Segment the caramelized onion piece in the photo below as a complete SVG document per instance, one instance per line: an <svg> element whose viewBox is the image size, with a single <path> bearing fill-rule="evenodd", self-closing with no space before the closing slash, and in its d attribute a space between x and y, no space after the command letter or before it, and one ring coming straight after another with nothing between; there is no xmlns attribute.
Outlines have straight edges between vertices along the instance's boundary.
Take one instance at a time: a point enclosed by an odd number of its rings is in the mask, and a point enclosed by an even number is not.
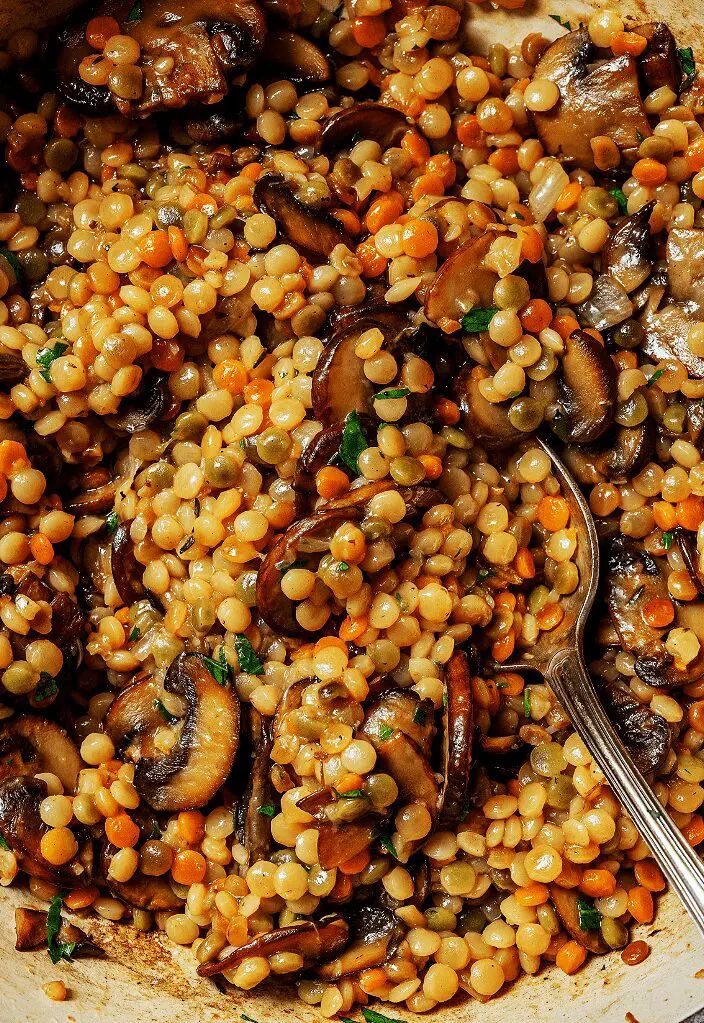
<svg viewBox="0 0 704 1023"><path fill-rule="evenodd" d="M563 925L570 935L581 945L594 954L604 954L610 951L602 935L600 930L585 930L581 928L578 907L579 893L571 889L562 888L553 883L550 887L550 898Z"/></svg>
<svg viewBox="0 0 704 1023"><path fill-rule="evenodd" d="M468 365L461 370L453 388L454 396L462 414L465 427L477 441L491 450L510 447L518 442L525 435L511 424L508 414L508 408L505 404L491 403L479 391L479 382L491 376L484 367Z"/></svg>
<svg viewBox="0 0 704 1023"><path fill-rule="evenodd" d="M0 782L8 778L48 772L56 775L62 783L64 791L69 795L75 792L79 773L83 765L76 745L64 729L54 722L37 716L26 714L5 722L0 730Z"/></svg>
<svg viewBox="0 0 704 1023"><path fill-rule="evenodd" d="M704 595L704 572L696 540L696 535L678 526L674 531L677 544L687 571L694 584L700 593Z"/></svg>
<svg viewBox="0 0 704 1023"><path fill-rule="evenodd" d="M587 29L583 27L559 38L546 50L535 68L535 78L552 80L560 90L559 101L549 112L533 114L539 137L547 153L586 169L594 168L594 158L590 144L592 137L608 135L627 156L636 155L640 137L648 137L653 133L640 94L636 62L627 54L600 61Z"/></svg>
<svg viewBox="0 0 704 1023"><path fill-rule="evenodd" d="M469 664L466 653L459 651L453 655L448 663L445 675L447 702L445 713L444 740L444 780L440 798L439 826L454 825L463 820L467 812L469 795L474 722L473 704Z"/></svg>
<svg viewBox="0 0 704 1023"><path fill-rule="evenodd" d="M273 217L284 236L295 246L314 259L328 256L336 245L343 244L353 248L353 241L341 223L325 210L306 204L296 197L291 187L283 178L266 174L258 180L254 192L254 200L259 209Z"/></svg>
<svg viewBox="0 0 704 1023"><path fill-rule="evenodd" d="M350 943L339 956L319 967L316 972L319 977L332 982L349 975L356 974L363 970L384 964L395 952L403 939L405 931L395 914L389 910L379 906L356 906L351 910L350 931Z"/></svg>
<svg viewBox="0 0 704 1023"><path fill-rule="evenodd" d="M174 811L201 807L211 799L226 780L233 766L239 742L240 703L231 686L218 684L199 655L183 653L173 661L167 672L163 687L166 692L176 694L185 700L187 708L176 743L171 753L159 757L152 741L156 728L165 723L156 704L158 689L151 679L134 683L114 700L106 716L105 729L118 747L123 748L133 741L138 749L134 783L141 796L156 810Z"/></svg>
<svg viewBox="0 0 704 1023"><path fill-rule="evenodd" d="M369 817L362 820L337 824L330 821L321 821L318 825L318 858L320 866L325 870L337 868L371 846L380 833L380 820Z"/></svg>
<svg viewBox="0 0 704 1023"><path fill-rule="evenodd" d="M579 320L583 325L593 327L600 331L609 330L632 317L635 307L624 287L616 280L605 273L595 279L590 296L578 308Z"/></svg>
<svg viewBox="0 0 704 1023"><path fill-rule="evenodd" d="M78 515L100 515L109 512L113 507L118 487L120 482L119 478L115 478L101 485L84 490L70 497L65 506L66 510Z"/></svg>
<svg viewBox="0 0 704 1023"><path fill-rule="evenodd" d="M270 32L264 45L263 60L272 63L285 70L289 78L297 82L327 82L331 76L330 64L324 54L315 43L296 32L288 30L275 30Z"/></svg>
<svg viewBox="0 0 704 1023"><path fill-rule="evenodd" d="M320 138L320 147L323 152L333 153L342 149L351 148L357 138L370 139L375 141L384 149L397 145L410 125L404 114L396 108L372 101L363 101L338 111L327 118L324 122Z"/></svg>
<svg viewBox="0 0 704 1023"><path fill-rule="evenodd" d="M566 423L566 440L576 443L584 443L593 441L600 437L612 423L615 414L617 371L611 358L595 338L583 331L576 331L565 341L565 353L562 364L563 380L561 389L562 407Z"/></svg>
<svg viewBox="0 0 704 1023"><path fill-rule="evenodd" d="M262 957L267 958L278 953L291 952L303 956L303 967L307 969L333 956L345 946L348 940L349 930L347 923L339 916L329 916L317 921L308 920L260 934L245 944L229 953L222 960L201 964L198 968L198 975L205 977L210 977L235 968L246 959L254 957Z"/></svg>
<svg viewBox="0 0 704 1023"><path fill-rule="evenodd" d="M631 755L638 770L644 774L659 771L666 762L672 742L672 731L664 718L639 702L628 688L614 683L606 683L598 689L602 702L623 743Z"/></svg>
<svg viewBox="0 0 704 1023"><path fill-rule="evenodd" d="M270 757L272 745L271 722L266 720L250 704L248 711L251 757L251 767L248 784L237 807L237 817L238 837L247 853L247 862L240 867L243 875L251 864L261 860L268 860L272 850L271 822L269 817L260 811L262 807L275 805L279 798L271 782L270 774L271 762Z"/></svg>

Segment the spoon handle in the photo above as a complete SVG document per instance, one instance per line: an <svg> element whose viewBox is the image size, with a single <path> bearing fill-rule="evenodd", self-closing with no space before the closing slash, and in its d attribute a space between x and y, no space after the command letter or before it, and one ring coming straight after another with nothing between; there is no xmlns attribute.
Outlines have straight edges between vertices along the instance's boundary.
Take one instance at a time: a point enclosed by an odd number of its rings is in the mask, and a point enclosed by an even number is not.
<svg viewBox="0 0 704 1023"><path fill-rule="evenodd" d="M598 698L579 651L573 648L561 651L555 655L544 676L578 733L586 744L617 797L630 816L658 863L671 888L675 891L701 933L704 937L704 864L658 801L649 785L637 769L610 722Z"/></svg>

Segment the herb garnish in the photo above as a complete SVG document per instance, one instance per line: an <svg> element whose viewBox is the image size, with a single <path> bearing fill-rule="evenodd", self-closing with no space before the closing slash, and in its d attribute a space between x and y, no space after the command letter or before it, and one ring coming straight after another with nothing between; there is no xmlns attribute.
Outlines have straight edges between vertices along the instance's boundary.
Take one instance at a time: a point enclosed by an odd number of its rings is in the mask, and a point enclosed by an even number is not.
<svg viewBox="0 0 704 1023"><path fill-rule="evenodd" d="M179 720L178 717L170 713L164 704L160 699L156 699L152 702L154 707L164 719L167 723L172 724L176 723Z"/></svg>
<svg viewBox="0 0 704 1023"><path fill-rule="evenodd" d="M385 724L381 724L379 728L379 737L381 741L385 741L389 739L393 734L394 730Z"/></svg>
<svg viewBox="0 0 704 1023"><path fill-rule="evenodd" d="M41 348L37 353L36 360L37 365L42 367L41 371L41 375L47 383L52 383L50 373L50 367L55 360L64 354L69 346L65 342L57 341L52 348L46 347Z"/></svg>
<svg viewBox="0 0 704 1023"><path fill-rule="evenodd" d="M558 14L550 14L549 17L553 20L557 22L560 26L564 28L568 31L571 31L571 23L565 20Z"/></svg>
<svg viewBox="0 0 704 1023"><path fill-rule="evenodd" d="M531 706L531 691L530 687L525 687L523 694L523 703L524 715L526 718L530 718L532 709Z"/></svg>
<svg viewBox="0 0 704 1023"><path fill-rule="evenodd" d="M261 815L271 819L276 815L276 807L272 804L266 804L258 807L257 812Z"/></svg>
<svg viewBox="0 0 704 1023"><path fill-rule="evenodd" d="M334 790L337 799L359 799L368 798L366 793L360 789L354 789L346 792L339 792L338 790Z"/></svg>
<svg viewBox="0 0 704 1023"><path fill-rule="evenodd" d="M142 0L136 0L136 1L129 12L126 19L127 22L132 22L141 20L143 12L142 9Z"/></svg>
<svg viewBox="0 0 704 1023"><path fill-rule="evenodd" d="M39 683L33 694L36 701L42 702L54 696L59 691L59 687L55 678L51 676L48 672L40 671Z"/></svg>
<svg viewBox="0 0 704 1023"><path fill-rule="evenodd" d="M579 921L579 925L582 930L593 931L600 929L602 917L601 913L596 909L592 903L582 898L578 898L577 902L577 906Z"/></svg>
<svg viewBox="0 0 704 1023"><path fill-rule="evenodd" d="M465 332L470 333L479 333L487 330L493 317L498 311L498 307L478 307L471 310L461 318L461 324Z"/></svg>
<svg viewBox="0 0 704 1023"><path fill-rule="evenodd" d="M336 571L339 573L347 573L350 569L350 565L344 561L339 561Z"/></svg>
<svg viewBox="0 0 704 1023"><path fill-rule="evenodd" d="M105 523L108 534L110 535L114 534L118 527L119 523L117 512L113 510L105 516Z"/></svg>
<svg viewBox="0 0 704 1023"><path fill-rule="evenodd" d="M696 76L696 64L691 46L686 48L678 48L678 53L682 69L683 77L681 91L687 89L693 82Z"/></svg>
<svg viewBox="0 0 704 1023"><path fill-rule="evenodd" d="M130 642L134 642L140 637L141 631L139 627L135 625L130 632L128 637Z"/></svg>
<svg viewBox="0 0 704 1023"><path fill-rule="evenodd" d="M653 384L663 376L666 371L665 368L660 368L653 373L648 379L646 385L648 387L652 386Z"/></svg>
<svg viewBox="0 0 704 1023"><path fill-rule="evenodd" d="M672 531L666 531L662 533L662 543L665 550L669 551L672 546L674 538L674 535Z"/></svg>
<svg viewBox="0 0 704 1023"><path fill-rule="evenodd" d="M390 388L377 393L374 397L375 401L391 400L405 398L410 393L410 389L406 387L400 387L396 388Z"/></svg>
<svg viewBox="0 0 704 1023"><path fill-rule="evenodd" d="M636 139L639 144L643 142L645 140L645 136L644 135L640 130L636 129Z"/></svg>
<svg viewBox="0 0 704 1023"><path fill-rule="evenodd" d="M204 655L204 660L208 669L216 681L220 685L226 685L232 676L232 669L225 655L224 647L220 646L218 660L209 657Z"/></svg>
<svg viewBox="0 0 704 1023"><path fill-rule="evenodd" d="M305 562L301 560L296 560L287 565L280 566L280 577L282 578L289 571L293 569L301 568L305 568Z"/></svg>
<svg viewBox="0 0 704 1023"><path fill-rule="evenodd" d="M339 450L339 457L346 467L356 475L359 475L358 457L369 445L364 433L360 417L356 411L352 411L346 417Z"/></svg>
<svg viewBox="0 0 704 1023"><path fill-rule="evenodd" d="M395 858L397 858L397 854L394 846L389 836L385 835L380 836L380 845L384 850Z"/></svg>
<svg viewBox="0 0 704 1023"><path fill-rule="evenodd" d="M48 950L51 961L55 965L62 959L70 959L76 947L77 942L64 942L57 940L61 927L62 895L57 895L52 898L47 918L47 936Z"/></svg>
<svg viewBox="0 0 704 1023"><path fill-rule="evenodd" d="M0 834L0 849L7 850L5 851L10 851L11 848L2 834Z"/></svg>
<svg viewBox="0 0 704 1023"><path fill-rule="evenodd" d="M426 721L426 714L422 707L418 707L415 711L413 717L413 722L420 725L425 725Z"/></svg>
<svg viewBox="0 0 704 1023"><path fill-rule="evenodd" d="M248 639L243 635L237 635L234 640L235 648L237 652L240 670L243 672L254 675L260 675L264 673L264 668L262 662L258 657Z"/></svg>
<svg viewBox="0 0 704 1023"><path fill-rule="evenodd" d="M23 276L22 266L14 253L5 248L0 248L0 256L4 258L11 268L18 282L22 280Z"/></svg>
<svg viewBox="0 0 704 1023"><path fill-rule="evenodd" d="M622 215L627 213L627 208L628 200L621 188L617 187L609 190L609 194L615 199L619 211Z"/></svg>

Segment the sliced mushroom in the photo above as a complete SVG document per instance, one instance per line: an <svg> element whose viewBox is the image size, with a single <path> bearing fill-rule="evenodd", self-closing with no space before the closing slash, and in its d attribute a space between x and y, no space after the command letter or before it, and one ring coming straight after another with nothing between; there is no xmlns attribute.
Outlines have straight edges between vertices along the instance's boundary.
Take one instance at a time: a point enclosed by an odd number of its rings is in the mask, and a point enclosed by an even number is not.
<svg viewBox="0 0 704 1023"><path fill-rule="evenodd" d="M113 478L98 485L83 490L69 498L65 505L66 510L77 515L99 515L107 513L113 508L118 488L120 482L119 478Z"/></svg>
<svg viewBox="0 0 704 1023"><path fill-rule="evenodd" d="M652 213L655 207L655 200L645 204L637 212L625 217L608 239L601 256L601 271L617 281L628 295L642 285L651 274L656 257L655 242L649 226Z"/></svg>
<svg viewBox="0 0 704 1023"><path fill-rule="evenodd" d="M647 94L661 88L668 88L678 95L682 87L683 74L676 41L669 27L663 22L650 22L636 25L629 30L648 39L648 45L638 60L638 68L643 84L643 93Z"/></svg>
<svg viewBox="0 0 704 1023"><path fill-rule="evenodd" d="M409 689L389 689L370 704L361 732L376 746L381 742L380 736L384 729L398 730L414 741L426 757L430 756L432 741L435 733L433 701L420 699L416 693Z"/></svg>
<svg viewBox="0 0 704 1023"><path fill-rule="evenodd" d="M316 972L318 976L330 982L385 963L393 956L404 937L405 931L395 914L389 910L378 906L359 906L352 911L349 944L339 956L319 967Z"/></svg>
<svg viewBox="0 0 704 1023"><path fill-rule="evenodd" d="M70 29L62 37L57 66L59 90L67 100L90 114L107 113L112 103L126 117L142 117L159 110L173 109L200 103L215 103L227 94L230 76L251 66L261 50L266 34L266 23L263 12L254 0L142 0L139 18L130 16L135 7L131 0L105 0L92 14L105 13L117 19L123 33L136 38L141 50L142 90L135 98L124 99L112 94L107 87L86 86L79 74L80 60L92 53L85 39L85 23ZM172 60L169 69L165 69L165 58Z"/></svg>
<svg viewBox="0 0 704 1023"><path fill-rule="evenodd" d="M594 168L594 158L589 141L596 136L608 135L627 156L636 155L640 137L650 137L652 130L641 98L636 62L628 54L601 60L585 26L557 39L543 54L534 71L535 78L552 80L560 90L559 102L548 112L533 114L540 139L547 153L587 169Z"/></svg>
<svg viewBox="0 0 704 1023"><path fill-rule="evenodd" d="M516 734L511 735L479 735L479 764L490 778L504 781L515 777L521 765L529 758L530 746Z"/></svg>
<svg viewBox="0 0 704 1023"><path fill-rule="evenodd" d="M71 794L75 792L79 773L83 765L77 747L66 731L53 721L33 715L22 715L5 722L0 730L0 780L46 772L56 775L61 782L66 793Z"/></svg>
<svg viewBox="0 0 704 1023"><path fill-rule="evenodd" d="M34 777L18 777L7 780L0 785L0 834L17 859L20 869L31 876L69 887L84 887L92 881L92 851L89 843L79 847L78 853L66 863L58 867L46 861L41 851L41 839L50 828L42 821L39 810L40 803L48 794L46 782Z"/></svg>
<svg viewBox="0 0 704 1023"><path fill-rule="evenodd" d="M490 248L493 235L486 233L478 238L468 242L455 252L440 268L427 294L425 305L425 314L429 320L448 330L456 330L458 322L474 307L488 308L493 306L493 291L499 275L493 270L484 266L484 260Z"/></svg>
<svg viewBox="0 0 704 1023"><path fill-rule="evenodd" d="M570 935L583 947L595 954L604 954L611 951L603 937L600 930L585 930L580 925L580 918L578 904L580 898L584 898L579 892L552 884L550 888L550 898L563 925Z"/></svg>
<svg viewBox="0 0 704 1023"><path fill-rule="evenodd" d="M566 435L564 439L574 443L586 443L598 439L611 425L615 414L617 373L614 363L602 345L592 335L580 330L569 336L565 342L565 353L562 363L563 378L561 388L561 401Z"/></svg>
<svg viewBox="0 0 704 1023"><path fill-rule="evenodd" d="M116 433L130 435L144 430L161 417L170 404L172 397L168 387L168 375L151 369L145 375L141 385L136 392L122 401L118 413L105 417L105 424Z"/></svg>
<svg viewBox="0 0 704 1023"><path fill-rule="evenodd" d="M16 950L22 952L35 950L48 945L48 912L25 907L15 908ZM85 932L62 918L60 928L56 937L59 942L72 945L71 958L103 955L103 951L89 939Z"/></svg>
<svg viewBox="0 0 704 1023"><path fill-rule="evenodd" d="M635 311L635 307L621 283L607 274L602 274L595 279L590 296L578 308L579 321L585 326L593 327L600 331L609 330L630 319Z"/></svg>
<svg viewBox="0 0 704 1023"><path fill-rule="evenodd" d="M646 313L642 320L645 332L641 350L655 360L667 360L678 359L685 367L691 377L704 378L704 358L694 354L688 343L689 332L695 321L681 305L671 304L653 313Z"/></svg>
<svg viewBox="0 0 704 1023"><path fill-rule="evenodd" d="M250 865L260 860L268 860L272 850L271 819L262 809L277 804L279 797L270 780L272 738L270 726L254 708L250 706L248 715L249 723L251 755L251 770L248 784L239 802L237 812L238 838L246 851L247 857L246 863L240 866L244 874Z"/></svg>
<svg viewBox="0 0 704 1023"><path fill-rule="evenodd" d="M678 526L675 530L675 539L687 571L694 584L700 593L704 595L704 565L697 546L696 535Z"/></svg>
<svg viewBox="0 0 704 1023"><path fill-rule="evenodd" d="M181 696L188 708L172 752L160 756L154 746L153 737L157 727L164 724L158 705L158 688L151 679L134 683L118 696L109 709L105 723L107 732L119 748L136 748L135 786L142 797L156 810L176 811L204 806L224 783L232 769L238 748L240 711L239 701L231 686L218 684L200 655L183 653L173 661L168 670L163 685L164 691Z"/></svg>
<svg viewBox="0 0 704 1023"><path fill-rule="evenodd" d="M205 977L210 977L235 968L246 959L254 957L269 957L279 953L292 952L304 957L303 968L308 969L327 959L331 958L347 944L349 933L348 924L339 916L328 916L316 921L308 920L260 934L240 947L230 952L221 960L202 964L198 968L198 975Z"/></svg>
<svg viewBox="0 0 704 1023"><path fill-rule="evenodd" d="M110 550L110 563L114 583L121 600L128 607L145 597L146 591L142 579L144 567L140 565L135 556L133 543L130 534L130 527L128 523L121 523L114 533Z"/></svg>
<svg viewBox="0 0 704 1023"><path fill-rule="evenodd" d="M491 375L484 367L469 364L461 370L453 388L454 396L462 414L465 427L479 443L491 450L507 448L517 444L524 434L511 424L508 414L508 408L505 404L491 403L480 393L479 382Z"/></svg>
<svg viewBox="0 0 704 1023"><path fill-rule="evenodd" d="M669 294L672 300L681 305L684 310L696 320L704 320L704 228L674 228L668 233L666 249Z"/></svg>
<svg viewBox="0 0 704 1023"><path fill-rule="evenodd" d="M274 30L269 33L264 45L262 60L273 64L287 72L287 77L296 82L327 82L331 76L330 63L318 46L312 41L293 31L287 30Z"/></svg>
<svg viewBox="0 0 704 1023"><path fill-rule="evenodd" d="M447 699L443 741L444 755L443 784L440 796L439 826L455 825L463 819L467 812L470 786L474 721L472 692L468 658L462 650L453 655L448 663L445 675Z"/></svg>
<svg viewBox="0 0 704 1023"><path fill-rule="evenodd" d="M333 153L351 147L358 138L374 140L384 149L397 145L409 127L406 117L399 109L376 102L364 101L338 111L325 120L320 139L320 146L323 152Z"/></svg>
<svg viewBox="0 0 704 1023"><path fill-rule="evenodd" d="M325 210L305 203L296 196L290 186L283 178L265 174L255 185L254 200L259 209L273 217L284 236L293 244L312 258L327 257L336 245L343 244L352 247L352 239L341 223Z"/></svg>
<svg viewBox="0 0 704 1023"><path fill-rule="evenodd" d="M85 623L85 615L77 603L66 593L55 590L31 571L27 571L19 582L16 593L28 597L37 602L44 601L50 605L52 618L52 639L64 652L82 635Z"/></svg>
<svg viewBox="0 0 704 1023"><path fill-rule="evenodd" d="M656 430L653 420L649 417L637 427L619 427L615 430L611 444L579 445L565 445L562 450L562 457L569 469L579 482L588 485L594 485L607 479L616 480L632 477L641 471L650 460L655 450Z"/></svg>
<svg viewBox="0 0 704 1023"><path fill-rule="evenodd" d="M672 743L672 731L665 719L638 701L628 688L613 683L605 683L600 688L600 697L619 736L631 755L638 770L644 774L658 771L665 765Z"/></svg>
<svg viewBox="0 0 704 1023"><path fill-rule="evenodd" d="M0 352L0 385L8 387L12 386L23 380L28 371L28 367L21 356L14 352L7 351L5 352Z"/></svg>
<svg viewBox="0 0 704 1023"><path fill-rule="evenodd" d="M384 769L397 783L400 797L405 803L420 802L425 806L434 822L438 812L439 786L429 762L417 744L397 728L390 737L374 741L378 759ZM367 737L372 741L371 735Z"/></svg>
<svg viewBox="0 0 704 1023"><path fill-rule="evenodd" d="M183 908L183 899L179 898L173 890L166 876L148 876L138 871L127 881L119 882L110 876L109 871L110 862L118 849L108 843L104 847L102 855L102 873L108 887L115 897L133 907L151 912L166 911L174 912Z"/></svg>
<svg viewBox="0 0 704 1023"><path fill-rule="evenodd" d="M370 818L338 824L328 821L323 821L317 825L318 835L318 862L325 871L335 869L369 848L378 837L381 831L379 818Z"/></svg>

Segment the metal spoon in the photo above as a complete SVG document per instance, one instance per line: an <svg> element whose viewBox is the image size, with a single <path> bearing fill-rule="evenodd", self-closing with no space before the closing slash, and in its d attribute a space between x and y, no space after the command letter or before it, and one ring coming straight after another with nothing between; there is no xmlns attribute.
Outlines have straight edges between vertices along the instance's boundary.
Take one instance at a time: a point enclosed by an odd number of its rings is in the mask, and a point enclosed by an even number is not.
<svg viewBox="0 0 704 1023"><path fill-rule="evenodd" d="M551 459L554 474L560 482L563 494L570 506L572 525L579 531L576 558L581 580L576 592L565 599L565 617L556 629L541 634L535 646L518 662L502 665L505 670L519 671L529 668L540 672L564 709L622 805L630 815L640 834L649 847L671 887L677 894L700 931L704 936L704 864L658 801L649 785L637 769L603 709L585 665L583 651L584 629L595 598L599 576L599 546L595 525L586 500L568 471L549 445L538 438L539 444Z"/></svg>

